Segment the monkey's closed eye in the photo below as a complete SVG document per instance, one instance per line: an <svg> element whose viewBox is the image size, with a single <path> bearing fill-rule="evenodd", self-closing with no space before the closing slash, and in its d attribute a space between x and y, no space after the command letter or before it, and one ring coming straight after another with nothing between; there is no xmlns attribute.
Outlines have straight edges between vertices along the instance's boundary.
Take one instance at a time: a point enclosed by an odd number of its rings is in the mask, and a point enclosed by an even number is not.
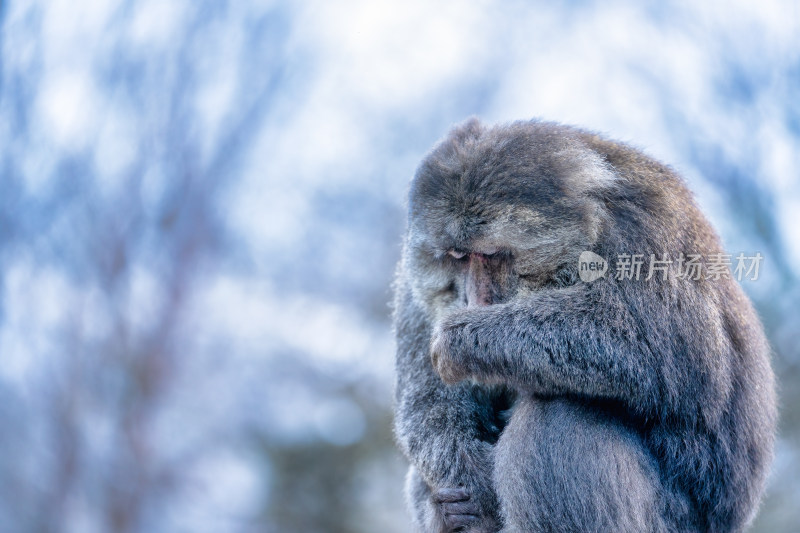
<svg viewBox="0 0 800 533"><path fill-rule="evenodd" d="M465 257L467 255L463 252L462 252L456 250L452 249L447 252L447 254L456 259L461 259Z"/></svg>

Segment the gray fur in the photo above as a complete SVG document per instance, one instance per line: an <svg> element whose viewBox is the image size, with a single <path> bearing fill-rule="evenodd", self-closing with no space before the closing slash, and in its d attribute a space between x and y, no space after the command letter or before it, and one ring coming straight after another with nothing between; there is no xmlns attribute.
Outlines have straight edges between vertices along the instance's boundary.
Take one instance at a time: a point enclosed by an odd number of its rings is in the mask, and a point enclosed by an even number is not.
<svg viewBox="0 0 800 533"><path fill-rule="evenodd" d="M410 187L408 231L396 285L395 312L397 343L396 437L411 464L406 490L416 527L423 532L469 531L544 532L741 531L755 514L772 454L776 420L775 394L768 347L756 314L733 279L665 279L614 280L617 254L711 254L722 250L721 243L675 172L629 147L581 130L533 120L488 128L473 119L455 128L422 162ZM610 261L609 275L589 284L577 280L577 257L588 249ZM471 306L467 276L482 275L480 289L492 305ZM466 273L475 263L449 256L481 257L479 274Z"/></svg>

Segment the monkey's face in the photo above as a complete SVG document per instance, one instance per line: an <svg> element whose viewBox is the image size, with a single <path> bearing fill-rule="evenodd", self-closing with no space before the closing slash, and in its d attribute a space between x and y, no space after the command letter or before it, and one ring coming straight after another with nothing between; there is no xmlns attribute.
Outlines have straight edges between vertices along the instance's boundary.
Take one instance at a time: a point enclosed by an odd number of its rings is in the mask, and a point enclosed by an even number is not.
<svg viewBox="0 0 800 533"><path fill-rule="evenodd" d="M424 160L412 183L409 201L409 228L404 259L404 267L416 297L435 319L462 307L497 304L521 297L544 286L570 283L577 279L577 260L581 252L591 248L597 237L602 208L587 192L605 169L592 152L564 141L550 146L506 130L471 131L472 138L455 133Z"/></svg>
<svg viewBox="0 0 800 533"><path fill-rule="evenodd" d="M446 224L434 211L426 213L412 223L406 258L406 267L412 274L412 286L415 293L436 320L454 310L466 307L497 304L521 297L544 286L559 282L558 276L577 265L577 256L589 245L579 220L567 221L561 216L561 224L555 225L543 214L528 208L494 206L499 209L485 211L481 217L450 215Z"/></svg>

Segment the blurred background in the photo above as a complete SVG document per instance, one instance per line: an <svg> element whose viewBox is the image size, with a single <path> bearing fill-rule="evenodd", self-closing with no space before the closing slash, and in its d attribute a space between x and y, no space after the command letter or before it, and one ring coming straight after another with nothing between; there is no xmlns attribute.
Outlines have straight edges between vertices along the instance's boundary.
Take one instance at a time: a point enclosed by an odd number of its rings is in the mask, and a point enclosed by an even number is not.
<svg viewBox="0 0 800 533"><path fill-rule="evenodd" d="M0 1L0 532L409 532L401 489L406 465L392 442L393 343L389 317L390 286L404 228L404 196L417 162L450 125L474 114L489 122L538 117L581 125L632 143L683 172L730 251L764 254L759 280L742 282L761 314L774 349L773 363L781 384L781 431L769 490L752 531L789 533L800 525L800 229L800 9L794 0L749 2L444 2L292 1Z"/></svg>

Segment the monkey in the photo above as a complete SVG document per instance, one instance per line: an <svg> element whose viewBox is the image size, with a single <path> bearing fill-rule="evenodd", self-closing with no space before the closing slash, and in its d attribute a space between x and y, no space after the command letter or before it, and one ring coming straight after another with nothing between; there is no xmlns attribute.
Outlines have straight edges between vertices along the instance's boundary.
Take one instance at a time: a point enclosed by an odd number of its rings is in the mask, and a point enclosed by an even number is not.
<svg viewBox="0 0 800 533"><path fill-rule="evenodd" d="M712 275L710 257L724 253L721 241L697 205L685 182L674 170L630 146L584 129L536 119L489 126L472 118L457 126L424 157L410 182L407 230L394 286L394 327L397 347L394 427L396 442L410 463L405 490L415 528L422 532L737 532L746 528L757 510L772 457L777 418L776 395L768 342L751 303L733 276ZM589 282L581 279L579 256L587 251L608 262L606 273ZM642 277L625 276L624 254L642 254ZM682 276L680 259L701 254L699 275Z"/></svg>

